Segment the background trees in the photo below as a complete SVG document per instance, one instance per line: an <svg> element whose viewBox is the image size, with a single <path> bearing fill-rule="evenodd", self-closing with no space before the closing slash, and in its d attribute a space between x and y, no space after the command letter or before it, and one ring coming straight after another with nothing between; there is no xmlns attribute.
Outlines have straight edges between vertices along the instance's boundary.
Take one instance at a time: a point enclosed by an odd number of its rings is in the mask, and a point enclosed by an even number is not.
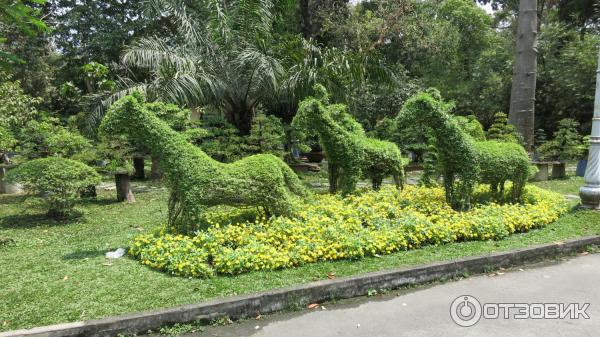
<svg viewBox="0 0 600 337"><path fill-rule="evenodd" d="M81 1L69 0L34 1L10 1L0 9L0 34L4 39L0 51L16 59L7 59L2 87L18 85L21 93L35 102L36 122L52 120L52 125L86 135L91 143L96 143L95 130L109 104L133 90L144 90L150 101L171 102L191 110L193 116L201 118L194 136L195 142L226 161L245 155L244 149L253 148L252 126L261 124L254 118L276 116L284 128L291 122L301 100L311 94L314 83L322 83L331 94L331 101L346 104L350 112L368 132L392 139L398 135L384 135L386 122L395 117L408 97L428 87L437 87L444 98L455 102L455 115L476 116L486 130L491 127L498 112L509 114L512 79L516 53L518 0L479 0L478 4L491 4L497 11L488 14L472 0L376 0L351 3L345 0L201 0L154 0L147 2L123 0ZM599 7L589 0L551 1L539 0L536 7L538 36L537 75L535 95L535 129L543 129L551 139L560 119L572 118L580 123L579 131L588 132L592 110L596 46L599 42ZM18 95L0 105L5 110L15 102ZM267 139L281 139L278 134ZM24 66L14 66L22 60Z"/></svg>

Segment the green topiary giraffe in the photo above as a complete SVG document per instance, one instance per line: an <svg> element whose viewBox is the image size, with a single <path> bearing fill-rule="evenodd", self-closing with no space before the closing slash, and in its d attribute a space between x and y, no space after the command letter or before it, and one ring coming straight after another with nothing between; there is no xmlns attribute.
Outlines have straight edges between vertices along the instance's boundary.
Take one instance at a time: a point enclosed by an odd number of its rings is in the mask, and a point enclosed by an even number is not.
<svg viewBox="0 0 600 337"><path fill-rule="evenodd" d="M207 207L219 205L244 206L262 206L270 214L285 214L291 211L293 194L305 195L306 191L295 173L281 160L273 155L265 154L251 156L229 164L217 162L197 147L186 141L185 137L172 129L144 106L141 93L119 99L109 110L100 125L100 133L107 135L123 134L133 143L142 145L153 155L160 156L165 174L170 185L171 193L169 204L169 226L180 231L191 231L202 225L202 213Z"/></svg>
<svg viewBox="0 0 600 337"><path fill-rule="evenodd" d="M401 152L395 144L367 137L362 126L347 113L345 105L340 104L326 105L328 100L326 90L318 84L314 89L320 94L319 98L309 97L301 102L297 113L292 122L293 127L313 131L317 133L328 159L329 187L331 193L335 193L339 187L344 195L354 191L357 183L361 177L371 178L373 189L379 189L384 178L391 175L398 187L402 189L404 178L404 162L401 156Z"/></svg>
<svg viewBox="0 0 600 337"><path fill-rule="evenodd" d="M454 118L448 112L453 106L443 102L437 89L415 95L406 102L397 118L398 125L409 125L405 123L419 123L430 127L438 154L438 158L444 180L447 201L456 209L462 210L470 207L472 193L476 183L490 183L492 191L499 192L503 195L505 182L510 179L513 183L512 200L519 201L530 172L529 157L521 145L513 143L507 143L492 141L476 141L465 133Z"/></svg>

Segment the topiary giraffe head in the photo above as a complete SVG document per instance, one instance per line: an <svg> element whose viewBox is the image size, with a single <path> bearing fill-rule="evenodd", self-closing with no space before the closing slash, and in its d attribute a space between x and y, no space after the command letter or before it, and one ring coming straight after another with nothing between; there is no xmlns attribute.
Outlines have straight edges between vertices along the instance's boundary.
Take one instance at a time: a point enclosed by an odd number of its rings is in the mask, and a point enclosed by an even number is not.
<svg viewBox="0 0 600 337"><path fill-rule="evenodd" d="M445 103L441 98L441 96L438 90L434 88L430 88L425 92L421 92L415 95L406 101L396 119L397 124L399 127L406 126L417 123L434 127L444 120L450 117L447 112L453 108L453 103Z"/></svg>
<svg viewBox="0 0 600 337"><path fill-rule="evenodd" d="M113 103L103 118L99 128L99 134L101 137L106 136L128 134L131 130L132 120L139 118L139 114L143 109L143 102L145 101L145 97L140 92L134 92L133 94L124 97Z"/></svg>

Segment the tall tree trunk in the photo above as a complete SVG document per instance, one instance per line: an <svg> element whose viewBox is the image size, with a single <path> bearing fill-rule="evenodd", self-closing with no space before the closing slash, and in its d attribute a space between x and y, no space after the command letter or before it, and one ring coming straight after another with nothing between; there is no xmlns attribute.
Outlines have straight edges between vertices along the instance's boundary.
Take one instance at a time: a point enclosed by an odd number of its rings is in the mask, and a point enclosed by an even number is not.
<svg viewBox="0 0 600 337"><path fill-rule="evenodd" d="M525 147L528 152L532 150L534 139L535 99L537 58L537 0L520 0L519 9L516 49L517 50L512 83L509 118L509 123L513 124L523 138Z"/></svg>
<svg viewBox="0 0 600 337"><path fill-rule="evenodd" d="M299 3L301 18L301 27L303 36L306 40L312 37L312 28L310 10L310 1L308 0L300 0Z"/></svg>

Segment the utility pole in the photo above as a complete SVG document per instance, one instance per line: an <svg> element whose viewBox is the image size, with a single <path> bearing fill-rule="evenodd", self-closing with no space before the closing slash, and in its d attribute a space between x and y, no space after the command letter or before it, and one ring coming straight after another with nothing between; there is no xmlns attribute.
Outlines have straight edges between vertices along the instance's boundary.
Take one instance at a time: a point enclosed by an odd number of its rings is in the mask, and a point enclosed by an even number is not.
<svg viewBox="0 0 600 337"><path fill-rule="evenodd" d="M592 131L591 133L589 154L587 167L584 179L585 185L580 188L580 195L583 208L584 207L600 210L600 52L599 50L598 61L598 67L596 75L596 82L595 97L594 112L592 120Z"/></svg>

